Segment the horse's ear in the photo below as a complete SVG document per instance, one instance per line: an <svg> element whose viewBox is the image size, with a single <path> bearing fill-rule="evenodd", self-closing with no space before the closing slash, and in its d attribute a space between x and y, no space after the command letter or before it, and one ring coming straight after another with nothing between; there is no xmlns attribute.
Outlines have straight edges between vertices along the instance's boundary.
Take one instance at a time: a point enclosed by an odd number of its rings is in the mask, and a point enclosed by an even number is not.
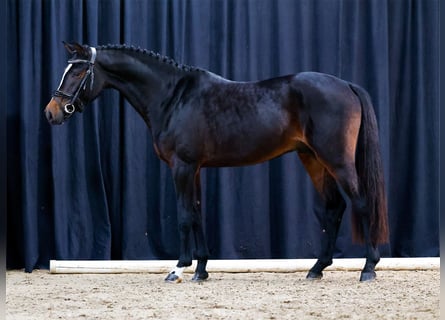
<svg viewBox="0 0 445 320"><path fill-rule="evenodd" d="M69 53L72 54L76 53L81 54L85 53L86 51L84 47L78 43L74 42L75 43L68 43L64 41L62 41L64 46Z"/></svg>

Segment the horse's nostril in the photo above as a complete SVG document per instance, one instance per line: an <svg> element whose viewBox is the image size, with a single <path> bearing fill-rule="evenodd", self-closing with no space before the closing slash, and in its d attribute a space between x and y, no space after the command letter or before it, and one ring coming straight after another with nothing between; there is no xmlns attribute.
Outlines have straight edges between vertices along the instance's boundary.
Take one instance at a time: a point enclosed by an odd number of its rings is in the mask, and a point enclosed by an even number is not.
<svg viewBox="0 0 445 320"><path fill-rule="evenodd" d="M51 111L47 110L46 112L45 110L47 120L50 121L53 119L53 115L52 115Z"/></svg>

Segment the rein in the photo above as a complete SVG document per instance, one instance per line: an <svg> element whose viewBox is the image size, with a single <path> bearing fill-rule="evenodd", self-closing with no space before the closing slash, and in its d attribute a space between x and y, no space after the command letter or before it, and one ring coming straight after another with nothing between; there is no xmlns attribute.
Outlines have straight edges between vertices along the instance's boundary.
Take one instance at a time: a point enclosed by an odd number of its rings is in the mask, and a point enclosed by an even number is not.
<svg viewBox="0 0 445 320"><path fill-rule="evenodd" d="M71 100L64 106L64 110L67 115L73 114L76 110L75 104L78 99L79 105L79 112L82 112L84 108L84 104L78 97L81 91L85 90L87 81L91 76L90 85L90 90L92 89L94 81L94 66L97 53L95 47L90 47L91 51L91 56L90 60L78 59L68 60L69 65L67 71L73 64L80 63L84 63L89 65L88 69L80 84L78 88L74 94L67 93L59 89L55 90L52 97L60 97ZM63 77L61 82L59 87L60 88L63 82Z"/></svg>

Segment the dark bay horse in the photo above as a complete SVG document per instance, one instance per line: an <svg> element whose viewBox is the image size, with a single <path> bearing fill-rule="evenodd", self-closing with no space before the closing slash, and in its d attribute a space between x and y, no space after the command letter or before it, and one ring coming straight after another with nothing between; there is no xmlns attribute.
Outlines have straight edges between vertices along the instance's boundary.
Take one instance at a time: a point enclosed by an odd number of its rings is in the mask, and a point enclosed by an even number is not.
<svg viewBox="0 0 445 320"><path fill-rule="evenodd" d="M193 280L200 281L208 278L206 266L209 255L202 224L201 207L200 168L205 167L240 166L260 163L295 150L325 203L325 215L321 225L323 233L319 258L307 275L308 280L321 278L323 270L332 263L335 242L346 203L340 191L341 187L352 202L352 225L354 240L366 245L366 262L360 277L361 282L376 278L375 267L380 258L377 246L388 241L387 208L376 118L369 95L361 87L327 74L306 72L255 82L237 82L228 80L205 70L178 64L171 59L149 51L123 45L111 45L95 48L75 43L64 46L72 56L56 91L44 111L50 124L61 124L95 98L106 88L114 88L120 92L143 118L151 132L155 152L172 170L177 199L178 228L180 235L180 256L176 266L168 275L165 281L180 282L184 268L191 265L193 257L198 260ZM194 237L196 248L193 256L190 236Z"/></svg>

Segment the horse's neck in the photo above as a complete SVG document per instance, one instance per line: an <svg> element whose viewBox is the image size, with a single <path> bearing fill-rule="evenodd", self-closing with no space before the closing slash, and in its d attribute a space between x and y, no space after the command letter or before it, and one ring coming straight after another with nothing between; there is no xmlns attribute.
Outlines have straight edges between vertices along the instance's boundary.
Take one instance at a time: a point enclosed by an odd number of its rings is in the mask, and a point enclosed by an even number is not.
<svg viewBox="0 0 445 320"><path fill-rule="evenodd" d="M169 66L153 57L143 57L143 55L139 55L139 59L124 52L113 51L115 52L106 52L102 57L98 56L98 62L105 71L105 86L113 88L119 91L130 103L142 117L149 126L159 118L159 106L164 99L170 94L170 90L175 87L176 83L180 80L182 73L173 66Z"/></svg>

